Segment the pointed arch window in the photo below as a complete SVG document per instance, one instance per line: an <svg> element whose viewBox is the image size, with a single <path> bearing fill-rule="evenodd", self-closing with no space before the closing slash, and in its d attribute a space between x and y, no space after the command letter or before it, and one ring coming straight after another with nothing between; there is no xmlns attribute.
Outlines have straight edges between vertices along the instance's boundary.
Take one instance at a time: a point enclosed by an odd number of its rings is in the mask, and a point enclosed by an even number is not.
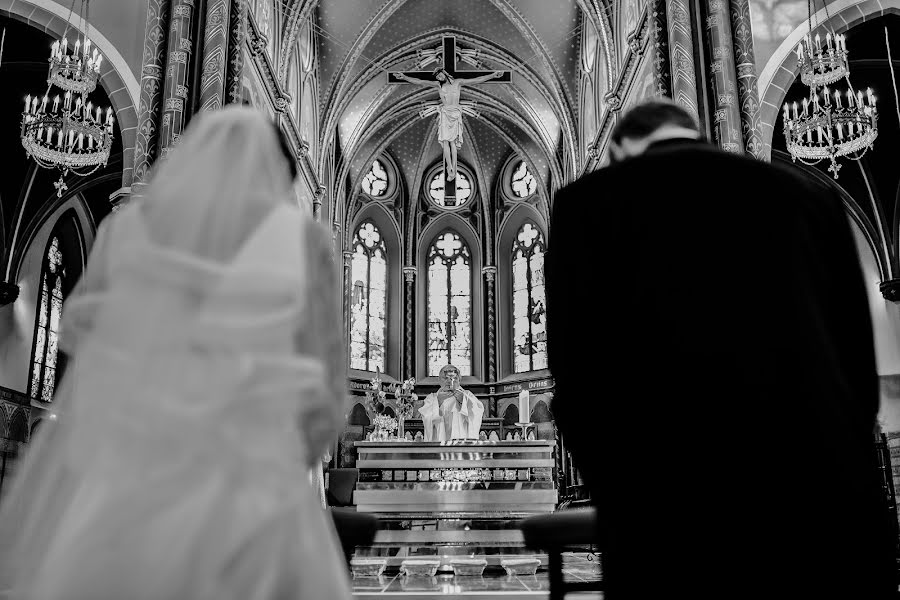
<svg viewBox="0 0 900 600"><path fill-rule="evenodd" d="M543 234L531 223L525 223L520 229L513 244L512 255L513 303L514 371L518 373L547 368L546 308L544 274L544 262L545 244Z"/></svg>
<svg viewBox="0 0 900 600"><path fill-rule="evenodd" d="M471 290L471 255L468 247L459 235L452 231L446 231L437 237L429 250L427 261L428 269L427 279L428 345L428 376L436 376L444 365L453 364L458 368L461 376L470 376L472 371L471 314L472 297Z"/></svg>
<svg viewBox="0 0 900 600"><path fill-rule="evenodd" d="M373 222L367 221L360 225L354 237L351 275L353 282L350 312L351 323L350 348L350 368L370 371L385 371L386 354L385 349L386 320L387 268L387 252L381 232Z"/></svg>
<svg viewBox="0 0 900 600"><path fill-rule="evenodd" d="M30 399L46 402L52 402L59 368L58 339L63 300L63 282L65 275L64 257L59 247L59 238L54 236L51 241L44 259L41 278L40 298L38 308L33 358L29 388Z"/></svg>

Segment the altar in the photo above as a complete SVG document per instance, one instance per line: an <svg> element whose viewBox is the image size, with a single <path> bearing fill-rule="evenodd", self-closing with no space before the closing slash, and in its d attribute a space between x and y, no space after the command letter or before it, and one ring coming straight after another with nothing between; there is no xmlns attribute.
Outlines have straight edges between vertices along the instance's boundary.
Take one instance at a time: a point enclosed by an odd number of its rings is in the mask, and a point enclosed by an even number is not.
<svg viewBox="0 0 900 600"><path fill-rule="evenodd" d="M489 565L499 565L503 559L535 556L543 562L544 558L525 547L518 522L526 516L554 511L557 503L555 440L524 440L425 442L396 440L357 442L359 480L353 495L357 511L371 513L379 517L379 530L371 547L357 548L356 557L386 559L388 567L397 566L407 558L438 558L444 568L457 558L484 558Z"/></svg>

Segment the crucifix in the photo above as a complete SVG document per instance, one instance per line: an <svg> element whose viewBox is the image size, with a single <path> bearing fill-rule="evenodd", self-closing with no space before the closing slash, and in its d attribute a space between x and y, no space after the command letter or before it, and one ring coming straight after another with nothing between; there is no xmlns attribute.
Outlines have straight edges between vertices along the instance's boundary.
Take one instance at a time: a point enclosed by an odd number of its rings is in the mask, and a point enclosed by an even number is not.
<svg viewBox="0 0 900 600"><path fill-rule="evenodd" d="M444 204L449 207L456 206L456 194L457 152L463 141L463 126L462 115L478 116L470 106L460 103L460 88L466 85L485 83L509 83L511 79L511 71L457 70L457 57L456 38L452 36L443 36L441 58L441 66L433 71L398 71L388 72L388 84L410 83L436 87L439 94L440 104L427 107L419 113L424 117L433 114L438 114L438 142L442 145L444 165Z"/></svg>

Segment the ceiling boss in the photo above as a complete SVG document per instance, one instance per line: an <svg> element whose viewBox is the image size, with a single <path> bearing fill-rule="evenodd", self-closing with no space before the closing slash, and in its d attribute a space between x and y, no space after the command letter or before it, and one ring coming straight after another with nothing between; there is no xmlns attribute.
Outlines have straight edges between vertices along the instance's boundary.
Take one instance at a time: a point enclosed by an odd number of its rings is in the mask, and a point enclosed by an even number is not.
<svg viewBox="0 0 900 600"><path fill-rule="evenodd" d="M443 153L445 184L445 200L448 206L455 205L455 181L457 169L457 152L463 142L463 127L462 114L478 117L473 107L474 103L460 101L461 88L466 85L485 83L509 83L511 79L511 71L489 71L475 70L457 71L456 64L458 56L467 62L472 62L470 50L457 50L455 36L443 36L441 59L442 65L432 71L394 71L388 73L388 84L406 83L437 87L440 100L439 104L429 104L419 113L423 117L438 114L438 141L442 147ZM435 51L428 53L428 57L435 57L439 54ZM426 64L432 60L420 61Z"/></svg>

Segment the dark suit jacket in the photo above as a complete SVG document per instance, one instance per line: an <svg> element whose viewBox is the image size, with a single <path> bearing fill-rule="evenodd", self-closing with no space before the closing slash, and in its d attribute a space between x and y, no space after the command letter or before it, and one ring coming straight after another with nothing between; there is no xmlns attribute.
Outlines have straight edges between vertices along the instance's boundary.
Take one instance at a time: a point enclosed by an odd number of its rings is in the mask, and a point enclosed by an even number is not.
<svg viewBox="0 0 900 600"><path fill-rule="evenodd" d="M552 412L588 482L600 513L609 599L679 593L691 598L778 597L792 591L798 597L882 598L892 584L892 548L874 460L872 436L879 395L867 296L847 219L837 194L784 169L722 152L705 143L683 140L653 145L644 156L594 172L558 192L553 208L547 269L549 359L556 386Z"/></svg>

